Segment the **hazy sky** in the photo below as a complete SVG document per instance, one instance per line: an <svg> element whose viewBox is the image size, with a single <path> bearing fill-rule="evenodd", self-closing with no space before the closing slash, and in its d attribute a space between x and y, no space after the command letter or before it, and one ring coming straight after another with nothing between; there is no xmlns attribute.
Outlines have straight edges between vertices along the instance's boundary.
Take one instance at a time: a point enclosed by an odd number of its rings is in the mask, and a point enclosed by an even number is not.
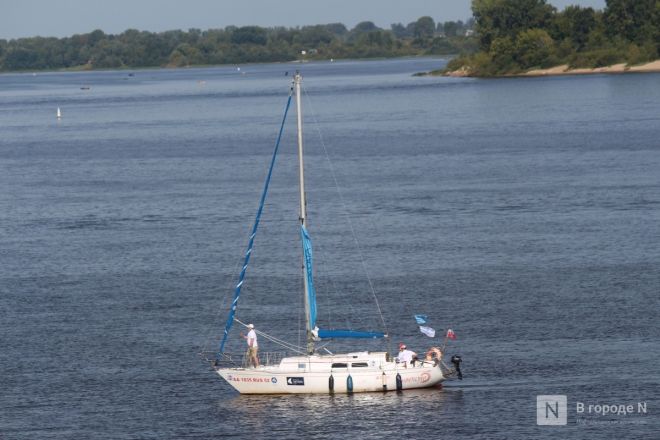
<svg viewBox="0 0 660 440"><path fill-rule="evenodd" d="M230 25L284 26L288 27L339 22L344 24L350 29L360 22L368 20L383 28L389 28L390 24L399 22L406 24L428 14L437 21L465 20L471 16L470 0L209 0L0 0L0 38L8 39L32 36L48 36L63 37L78 33L86 33L96 29L112 34L120 33L129 28L158 32L166 30L197 28L204 29L224 27ZM571 4L604 8L605 0L547 0L559 9Z"/></svg>

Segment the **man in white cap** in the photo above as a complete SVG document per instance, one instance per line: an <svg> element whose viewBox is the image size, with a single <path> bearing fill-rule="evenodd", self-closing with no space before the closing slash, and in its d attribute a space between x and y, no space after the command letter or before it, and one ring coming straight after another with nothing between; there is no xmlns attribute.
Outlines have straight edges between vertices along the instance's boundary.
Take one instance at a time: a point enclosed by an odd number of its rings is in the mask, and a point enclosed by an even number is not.
<svg viewBox="0 0 660 440"><path fill-rule="evenodd" d="M247 336L242 336L247 340L248 348L248 362L256 368L259 366L259 362L257 353L258 351L257 335L254 329L254 325L250 323L247 327L250 329Z"/></svg>
<svg viewBox="0 0 660 440"><path fill-rule="evenodd" d="M403 343L399 343L399 352L396 359L398 363L402 363L406 369L408 364L414 364L414 360L416 359L416 353L412 351L407 349L407 346Z"/></svg>

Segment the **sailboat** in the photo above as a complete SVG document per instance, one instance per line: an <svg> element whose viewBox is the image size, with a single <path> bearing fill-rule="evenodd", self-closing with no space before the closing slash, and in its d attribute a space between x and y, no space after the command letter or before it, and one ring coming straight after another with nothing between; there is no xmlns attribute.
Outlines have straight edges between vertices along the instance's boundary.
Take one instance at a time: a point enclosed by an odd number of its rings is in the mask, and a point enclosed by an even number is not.
<svg viewBox="0 0 660 440"><path fill-rule="evenodd" d="M235 290L224 332L213 366L217 374L241 394L321 394L387 391L431 387L440 384L451 371L444 371L440 353L415 362L398 362L386 351L366 351L357 346L354 351L341 354L332 353L323 346L323 353L315 346L321 341L338 338L348 338L357 340L387 338L386 333L345 329L321 329L317 327L316 293L314 288L312 264L312 244L307 225L303 149L301 94L302 76L296 72L261 198L261 202L251 233L243 267ZM235 317L242 284L243 284L275 160L292 95L296 96L300 207L299 216L302 251L306 329L306 347L300 349L296 355L279 357L262 355L258 366L249 367L246 363L248 355L235 357L224 350L229 332L235 322L245 325Z"/></svg>

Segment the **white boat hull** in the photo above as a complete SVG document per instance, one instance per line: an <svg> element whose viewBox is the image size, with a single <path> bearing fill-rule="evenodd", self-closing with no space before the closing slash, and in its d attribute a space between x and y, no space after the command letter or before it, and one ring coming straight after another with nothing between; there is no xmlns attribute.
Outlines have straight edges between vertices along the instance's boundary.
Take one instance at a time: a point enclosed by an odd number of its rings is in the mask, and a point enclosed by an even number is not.
<svg viewBox="0 0 660 440"><path fill-rule="evenodd" d="M278 365L248 369L244 368L216 368L217 373L241 394L317 394L388 391L432 387L441 383L445 379L441 369L432 362L417 362L415 366L386 361L386 353L350 353L343 355L319 356L305 356L286 358ZM397 375L400 381L397 387Z"/></svg>

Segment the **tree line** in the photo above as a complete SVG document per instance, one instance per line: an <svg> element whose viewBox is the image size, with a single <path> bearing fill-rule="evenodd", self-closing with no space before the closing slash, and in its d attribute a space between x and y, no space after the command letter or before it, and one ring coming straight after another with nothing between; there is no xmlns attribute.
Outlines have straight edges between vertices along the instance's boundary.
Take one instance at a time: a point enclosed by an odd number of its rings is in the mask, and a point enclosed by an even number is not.
<svg viewBox="0 0 660 440"><path fill-rule="evenodd" d="M406 25L400 23L392 24L390 29L383 29L368 21L358 23L352 30L339 23L290 28L280 27L267 28L256 26L228 27L203 31L199 29L177 30L156 33L131 29L117 35L107 34L100 30L64 38L33 37L8 40L0 39L0 71L22 71L29 70L134 68L149 67L181 67L195 65L214 65L259 62L283 62L304 59L358 58L453 54L463 51L475 51L477 43L475 37L468 37L473 22L451 21L437 23L428 15Z"/></svg>
<svg viewBox="0 0 660 440"><path fill-rule="evenodd" d="M534 68L545 68L565 64L573 68L582 67L600 67L619 63L638 64L657 59L660 53L660 0L606 0L605 10L595 10L591 7L569 6L560 12L544 0L472 0L472 10L479 41L479 51L456 58L448 64L448 70L467 69L475 76L487 76L525 71Z"/></svg>

